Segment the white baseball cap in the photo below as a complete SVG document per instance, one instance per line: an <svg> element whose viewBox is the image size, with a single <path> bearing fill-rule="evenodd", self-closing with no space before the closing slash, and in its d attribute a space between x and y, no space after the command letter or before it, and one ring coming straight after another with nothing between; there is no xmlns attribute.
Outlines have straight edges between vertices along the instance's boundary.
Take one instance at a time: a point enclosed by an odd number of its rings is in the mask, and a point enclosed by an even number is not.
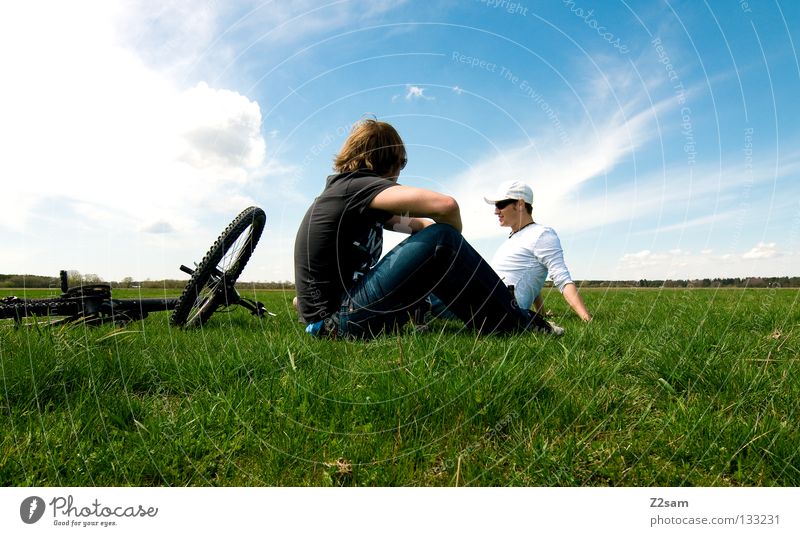
<svg viewBox="0 0 800 536"><path fill-rule="evenodd" d="M508 199L521 199L529 204L533 204L533 193L531 188L526 184L520 181L514 180L501 183L495 193L491 196L484 197L485 201L490 204L495 204L496 202Z"/></svg>

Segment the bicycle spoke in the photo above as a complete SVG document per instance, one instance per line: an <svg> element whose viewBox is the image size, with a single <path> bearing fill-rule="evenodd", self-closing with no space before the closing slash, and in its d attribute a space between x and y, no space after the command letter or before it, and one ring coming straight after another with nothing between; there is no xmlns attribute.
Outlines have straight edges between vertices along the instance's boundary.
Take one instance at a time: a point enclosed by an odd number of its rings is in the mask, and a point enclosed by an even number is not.
<svg viewBox="0 0 800 536"><path fill-rule="evenodd" d="M248 232L244 233L235 240L221 260L220 263L222 272L227 274L234 262L235 262L239 259L241 250L250 242L252 231L250 228Z"/></svg>
<svg viewBox="0 0 800 536"><path fill-rule="evenodd" d="M239 302L239 297L235 290L234 285L248 261L259 239L264 227L265 217L263 211L257 207L250 207L238 215L223 232L192 273L192 277L176 307L171 320L174 325L182 326L203 325L216 310Z"/></svg>
<svg viewBox="0 0 800 536"><path fill-rule="evenodd" d="M189 321L191 323L197 318L209 307L222 286L223 278L215 278L203 289L199 291L192 307L192 313L190 314Z"/></svg>

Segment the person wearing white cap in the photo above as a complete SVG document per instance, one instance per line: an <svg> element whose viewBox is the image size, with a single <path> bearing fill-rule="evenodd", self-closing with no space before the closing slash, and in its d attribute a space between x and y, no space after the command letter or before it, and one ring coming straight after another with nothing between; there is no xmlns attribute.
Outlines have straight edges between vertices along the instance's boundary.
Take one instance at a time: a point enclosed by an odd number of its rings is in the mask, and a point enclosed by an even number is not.
<svg viewBox="0 0 800 536"><path fill-rule="evenodd" d="M568 304L583 321L590 321L591 317L564 262L563 251L558 237L553 229L535 222L532 215L533 193L528 184L514 180L501 183L494 194L484 197L485 202L495 205L495 211L501 227L509 227L511 231L508 238L496 252L490 264L506 285L513 286L516 299L520 308L529 309L533 306L534 310L541 314L543 310L541 291L548 273Z"/></svg>

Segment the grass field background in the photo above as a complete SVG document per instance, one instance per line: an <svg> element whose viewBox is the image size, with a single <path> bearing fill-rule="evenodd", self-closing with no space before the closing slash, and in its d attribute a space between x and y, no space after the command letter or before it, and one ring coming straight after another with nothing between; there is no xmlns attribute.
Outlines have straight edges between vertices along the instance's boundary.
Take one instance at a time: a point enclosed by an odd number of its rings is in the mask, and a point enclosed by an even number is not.
<svg viewBox="0 0 800 536"><path fill-rule="evenodd" d="M241 310L216 314L202 330L170 329L166 312L126 326L14 327L13 322L0 320L0 483L4 486L113 486L122 485L321 486L426 485L449 486L800 486L800 291L796 289L730 290L587 290L581 291L596 320L586 326L577 319L555 292L544 300L566 332L560 339L537 335L476 337L455 322L434 321L428 333L406 331L369 342L316 340L305 335L291 307L292 293L260 292L256 295L277 317L258 319ZM116 298L138 296L138 291L113 291Z"/></svg>

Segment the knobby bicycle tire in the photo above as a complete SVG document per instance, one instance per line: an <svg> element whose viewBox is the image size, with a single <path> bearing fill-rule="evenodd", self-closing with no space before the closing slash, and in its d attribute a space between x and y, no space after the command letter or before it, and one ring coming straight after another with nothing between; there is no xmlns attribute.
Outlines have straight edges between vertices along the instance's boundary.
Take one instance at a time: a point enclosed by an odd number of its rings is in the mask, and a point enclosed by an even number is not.
<svg viewBox="0 0 800 536"><path fill-rule="evenodd" d="M82 306L80 302L74 300L43 299L39 300L27 300L22 303L6 304L0 305L0 319L14 319L19 320L26 317L35 316L71 316L76 315L81 312Z"/></svg>
<svg viewBox="0 0 800 536"><path fill-rule="evenodd" d="M204 324L219 306L227 304L226 285L232 286L241 274L259 240L265 224L266 216L263 210L257 207L249 207L240 213L226 228L214 243L196 268L181 295L171 316L171 325L190 327ZM223 274L222 279L211 277L219 273Z"/></svg>

